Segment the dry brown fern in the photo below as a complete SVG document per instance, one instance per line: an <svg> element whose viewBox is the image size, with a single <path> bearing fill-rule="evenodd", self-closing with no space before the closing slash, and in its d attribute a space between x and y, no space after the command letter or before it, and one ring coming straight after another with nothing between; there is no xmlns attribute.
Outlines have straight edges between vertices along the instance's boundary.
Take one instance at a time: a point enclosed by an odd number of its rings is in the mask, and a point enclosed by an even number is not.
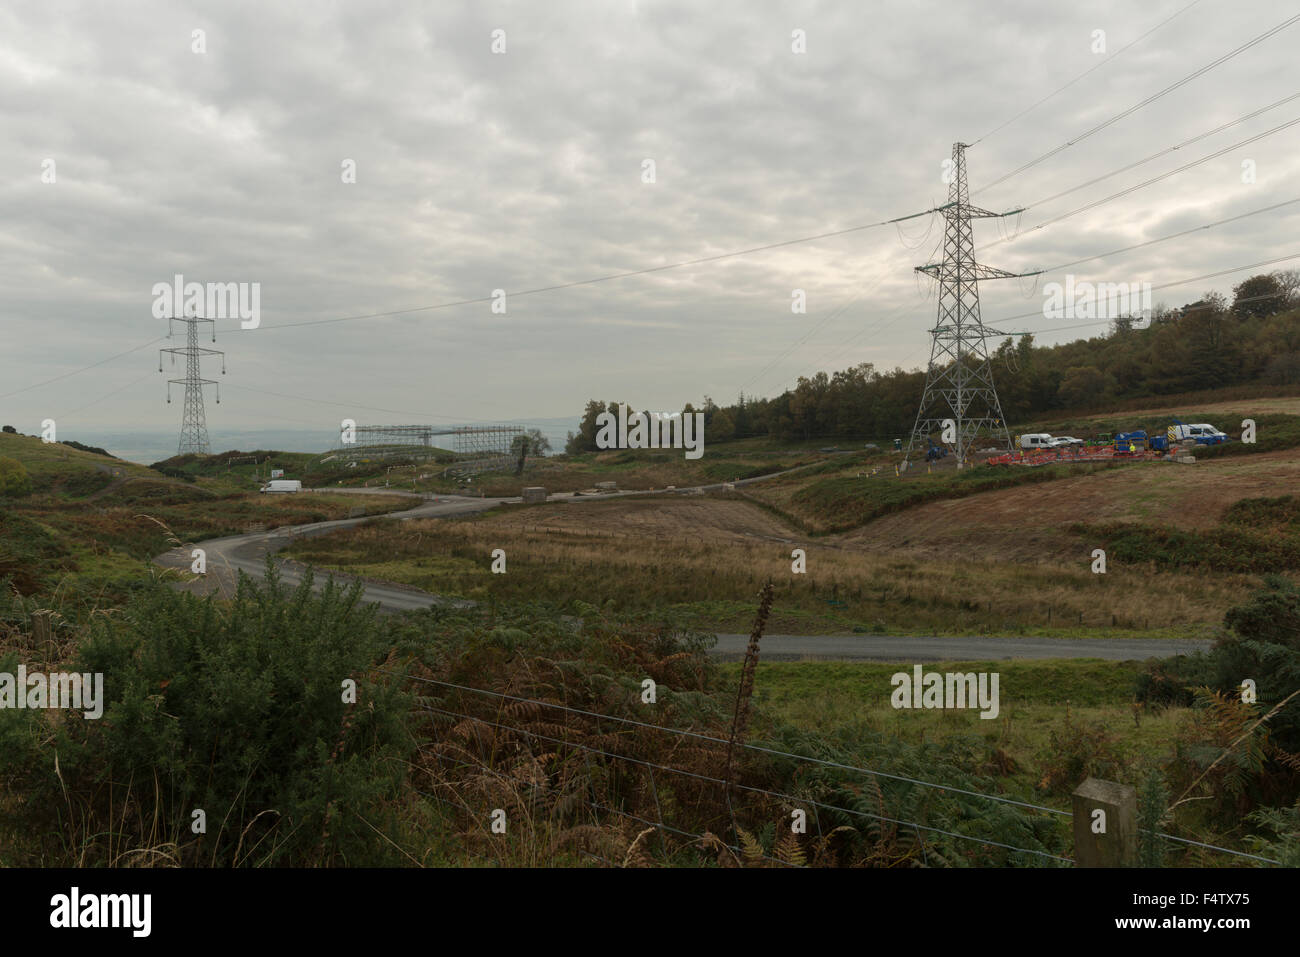
<svg viewBox="0 0 1300 957"><path fill-rule="evenodd" d="M654 827L647 827L636 835L623 860L623 867L648 867L653 865L645 850L644 843L645 839L657 829Z"/></svg>

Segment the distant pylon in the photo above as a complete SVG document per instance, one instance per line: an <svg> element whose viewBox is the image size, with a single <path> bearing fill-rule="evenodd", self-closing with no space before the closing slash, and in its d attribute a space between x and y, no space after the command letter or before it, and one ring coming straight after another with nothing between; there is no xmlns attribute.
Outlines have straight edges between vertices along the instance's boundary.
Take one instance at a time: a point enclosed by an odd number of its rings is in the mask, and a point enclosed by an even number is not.
<svg viewBox="0 0 1300 957"><path fill-rule="evenodd" d="M942 440L953 445L958 468L967 465L972 444L981 430L986 430L1011 449L1011 441L994 384L986 338L1005 335L981 324L978 285L979 280L1025 276L1037 273L1017 274L975 263L971 219L1010 216L1023 210L995 213L970 205L964 154L967 144L958 142L953 146L948 203L940 209L946 220L943 261L915 268L939 280L937 317L924 392L904 461L935 432L948 433Z"/></svg>
<svg viewBox="0 0 1300 957"><path fill-rule="evenodd" d="M215 343L215 324L213 320L193 317L183 318L169 318L169 338L172 334L172 322L179 321L185 323L187 328L186 337L187 344L184 349L176 348L159 349L159 371L163 372L162 359L163 352L172 354L174 363L176 354L184 356L186 361L186 375L184 379L169 379L167 385L167 402L171 403L170 384L185 385L183 418L178 446L178 454L210 454L204 407L203 387L206 383L216 385L216 402L220 403L219 382L201 378L200 360L203 355L218 355L222 357L222 375L226 373L224 352L198 347L198 324L204 322L213 323L212 339Z"/></svg>

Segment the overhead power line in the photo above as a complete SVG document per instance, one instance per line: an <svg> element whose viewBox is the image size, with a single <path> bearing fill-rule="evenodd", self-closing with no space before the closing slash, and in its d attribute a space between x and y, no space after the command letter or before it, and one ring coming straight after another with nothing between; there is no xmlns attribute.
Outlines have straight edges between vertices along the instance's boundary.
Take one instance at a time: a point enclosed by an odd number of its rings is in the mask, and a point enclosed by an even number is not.
<svg viewBox="0 0 1300 957"><path fill-rule="evenodd" d="M1300 13L1285 20L1234 49L1187 75L1163 89L1032 160L973 191L972 196L985 191L1027 170L1073 146L1153 103L1172 92L1300 21Z"/></svg>
<svg viewBox="0 0 1300 957"><path fill-rule="evenodd" d="M1025 209L1041 205L1144 164L1194 143L1274 109L1300 97L1300 93L1296 93L1212 129L1199 134L1144 158L1065 190L1045 199L1029 204ZM1299 121L1293 121L1228 147L1218 153L1209 155L1177 169L1116 194L1092 205L1101 205L1108 201L1172 176L1192 166L1199 165L1240 146L1284 129ZM859 297L855 296L816 325L810 332L773 360L760 373L749 380L741 389L748 388L751 384L764 376L778 362L804 343L828 320L849 307ZM1113 251L1065 265L1073 265L1147 245L1165 241L1201 229L1208 229L1221 224L1261 213L1289 203L1282 204L1206 225L1167 237ZM902 316L888 316L880 320L873 326L855 333L849 340L842 344L841 348L858 339L867 333L889 325L891 325ZM1089 207L1081 208L1034 227L1029 232L1084 211ZM1018 237L1020 233L1009 236L1004 236L981 247L980 251L998 243L1009 242ZM1063 267L1052 267L1049 272ZM823 360L822 365L828 360Z"/></svg>
<svg viewBox="0 0 1300 957"><path fill-rule="evenodd" d="M1017 234L994 240L980 247L980 251L1007 242L1011 242L1023 236L1108 203L1178 174L1266 137L1300 124L1300 116L1292 120L1266 131L1259 133L1200 158L1107 196L1051 218Z"/></svg>
<svg viewBox="0 0 1300 957"><path fill-rule="evenodd" d="M1212 222L1203 224L1171 234L1043 269L1044 274L1056 272L1074 266L1162 243L1300 203L1300 197L1292 199ZM893 325L905 317L910 305L904 304L853 335L836 347L835 352L824 357L816 366L819 370L850 345L869 333L878 332Z"/></svg>
<svg viewBox="0 0 1300 957"><path fill-rule="evenodd" d="M831 238L902 222L928 215L939 210L929 209L919 212L885 220L740 250L590 278L507 293L512 298L556 291L660 272L742 256L788 246ZM258 327L264 330L326 324L387 317L467 305L490 303L495 299L491 295L400 310L335 318L286 323Z"/></svg>
<svg viewBox="0 0 1300 957"><path fill-rule="evenodd" d="M134 353L165 340L168 336L160 336L125 351L90 364L80 368L4 394L0 394L0 398L6 398L42 387L74 376Z"/></svg>
<svg viewBox="0 0 1300 957"><path fill-rule="evenodd" d="M869 285L859 287L852 297L828 312L798 339L773 359L759 372L744 383L739 391L743 391L762 378L779 363L806 343L827 323L841 315L870 290L879 285L885 279L883 270L872 279Z"/></svg>
<svg viewBox="0 0 1300 957"><path fill-rule="evenodd" d="M1300 197L1213 222L1197 226L1172 234L1092 256L1050 267L1042 272L1048 273L1119 254L1165 242L1222 225L1238 221L1295 204L1300 202Z"/></svg>
<svg viewBox="0 0 1300 957"><path fill-rule="evenodd" d="M1185 12L1198 4L1202 0L1195 0L1186 5L1095 65L1079 74L1067 83L1042 98L974 141L971 146L976 145L1037 108L1097 70L1109 64L1133 46L1172 21Z"/></svg>
<svg viewBox="0 0 1300 957"><path fill-rule="evenodd" d="M105 401L136 385L153 376L153 372L149 371L134 380L74 409L58 414L54 418L67 418L87 408L99 406Z"/></svg>
<svg viewBox="0 0 1300 957"><path fill-rule="evenodd" d="M735 251L565 283L512 292L511 297L530 295L610 281L743 256L768 250L831 238L902 222L932 214L936 209L928 209L923 211L885 220ZM491 302L492 296L445 302L399 310L289 323L258 326L262 330L326 324L395 316L467 305ZM63 374L0 395L0 398L6 398L39 388L75 376L146 348L167 338L161 335L125 351Z"/></svg>
<svg viewBox="0 0 1300 957"><path fill-rule="evenodd" d="M1050 196L1027 205L1026 209L1046 204L1064 196L1145 164L1173 152L1275 109L1300 97L1300 93L1294 93L1274 103L1237 118L1229 122L1185 140L1142 159Z"/></svg>
<svg viewBox="0 0 1300 957"><path fill-rule="evenodd" d="M1269 259L1152 286L1151 291L1166 289L1253 269L1277 264L1300 258L1300 251ZM1111 323L1112 319L1102 321L1009 333L1008 336L1026 335L1084 328ZM1041 317L1043 312L1039 310L1034 312L1024 313L1014 316L1000 318L995 322L1002 324L1019 319Z"/></svg>

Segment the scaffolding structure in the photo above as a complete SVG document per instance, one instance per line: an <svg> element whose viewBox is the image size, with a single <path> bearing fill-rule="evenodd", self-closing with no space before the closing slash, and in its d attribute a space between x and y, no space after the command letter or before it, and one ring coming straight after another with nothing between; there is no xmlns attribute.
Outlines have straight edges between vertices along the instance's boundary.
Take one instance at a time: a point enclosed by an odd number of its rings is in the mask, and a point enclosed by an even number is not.
<svg viewBox="0 0 1300 957"><path fill-rule="evenodd" d="M435 431L432 426L416 425L358 425L355 430L358 446L409 446L430 447Z"/></svg>
<svg viewBox="0 0 1300 957"><path fill-rule="evenodd" d="M356 442L343 444L326 459L426 459L434 457L441 451L451 451L458 460L446 469L447 474L464 477L487 471L507 470L515 467L517 458L517 437L524 435L526 430L523 426L497 425L440 428L429 425L356 425L355 430ZM452 440L450 449L434 444L434 439L447 437Z"/></svg>
<svg viewBox="0 0 1300 957"><path fill-rule="evenodd" d="M437 434L453 436L454 452L463 458L447 469L448 474L464 477L488 471L505 471L515 467L518 454L516 450L516 438L525 434L525 430L518 426L477 426L445 430Z"/></svg>

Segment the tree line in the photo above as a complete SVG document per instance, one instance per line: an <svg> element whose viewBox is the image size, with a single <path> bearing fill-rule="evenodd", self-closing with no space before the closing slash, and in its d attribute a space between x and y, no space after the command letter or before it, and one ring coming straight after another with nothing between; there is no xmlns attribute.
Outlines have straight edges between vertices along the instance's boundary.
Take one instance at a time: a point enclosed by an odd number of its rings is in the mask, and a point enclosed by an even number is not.
<svg viewBox="0 0 1300 957"><path fill-rule="evenodd" d="M1119 401L1258 383L1282 387L1300 385L1300 270L1252 276L1233 289L1232 303L1217 292L1177 309L1157 305L1148 320L1138 317L1117 319L1097 337L1051 346L1037 346L1031 334L1008 337L992 352L993 376L1006 419L1014 430L1016 424L1059 410L1092 411ZM699 409L687 402L682 412L704 412L706 443L766 435L782 441L875 437L904 437L912 430L925 380L924 370L877 370L872 363L861 363L842 370L799 378L795 387L769 399L742 395L731 405L720 405L706 395ZM625 403L589 400L578 432L569 434L565 449L570 454L596 450L597 415Z"/></svg>

